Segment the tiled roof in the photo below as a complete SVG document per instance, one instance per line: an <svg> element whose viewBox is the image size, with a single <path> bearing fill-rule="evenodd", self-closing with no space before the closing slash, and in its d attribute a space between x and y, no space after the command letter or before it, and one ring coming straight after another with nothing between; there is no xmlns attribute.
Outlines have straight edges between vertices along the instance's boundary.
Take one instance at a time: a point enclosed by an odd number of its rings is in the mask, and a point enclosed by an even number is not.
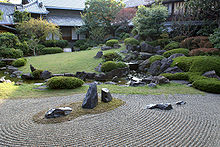
<svg viewBox="0 0 220 147"><path fill-rule="evenodd" d="M41 14L47 14L50 12L48 11L47 11L43 3L42 3L37 0L38 1L34 1L32 2L22 6L18 6L18 10L21 11L26 11L30 13Z"/></svg>
<svg viewBox="0 0 220 147"><path fill-rule="evenodd" d="M40 0L38 1L42 1L46 8L58 9L62 9L77 10L84 10L85 6L85 1L87 0Z"/></svg>
<svg viewBox="0 0 220 147"><path fill-rule="evenodd" d="M150 4L154 3L155 0L124 0L123 3L124 1L125 5L126 8L135 7L142 5L152 5Z"/></svg>
<svg viewBox="0 0 220 147"><path fill-rule="evenodd" d="M2 20L0 20L0 24L2 24L9 25L14 23L12 14L13 14L15 10L15 6L14 4L4 3L0 3L0 9L3 13Z"/></svg>
<svg viewBox="0 0 220 147"><path fill-rule="evenodd" d="M83 21L81 17L76 15L77 16L65 16L53 15L49 15L51 16L47 16L47 19L48 21L58 25L59 26L81 26L83 25Z"/></svg>

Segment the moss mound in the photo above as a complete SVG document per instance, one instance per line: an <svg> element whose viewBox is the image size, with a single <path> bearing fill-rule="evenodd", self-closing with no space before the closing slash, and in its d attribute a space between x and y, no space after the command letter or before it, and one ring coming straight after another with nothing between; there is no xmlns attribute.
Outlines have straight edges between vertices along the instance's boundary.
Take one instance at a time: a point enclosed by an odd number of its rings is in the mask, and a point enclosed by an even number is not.
<svg viewBox="0 0 220 147"><path fill-rule="evenodd" d="M188 56L189 52L189 50L184 48L177 48L179 49L174 49L167 51L163 53L163 56L167 58L174 54L180 53L186 55L184 56Z"/></svg>
<svg viewBox="0 0 220 147"><path fill-rule="evenodd" d="M121 62L108 61L104 63L101 67L101 71L104 72L108 72L114 70L115 69L128 67L127 66L125 63Z"/></svg>
<svg viewBox="0 0 220 147"><path fill-rule="evenodd" d="M164 58L164 56L160 55L153 55L155 56L151 56L149 59L150 64L151 64L156 61L159 60L165 59Z"/></svg>

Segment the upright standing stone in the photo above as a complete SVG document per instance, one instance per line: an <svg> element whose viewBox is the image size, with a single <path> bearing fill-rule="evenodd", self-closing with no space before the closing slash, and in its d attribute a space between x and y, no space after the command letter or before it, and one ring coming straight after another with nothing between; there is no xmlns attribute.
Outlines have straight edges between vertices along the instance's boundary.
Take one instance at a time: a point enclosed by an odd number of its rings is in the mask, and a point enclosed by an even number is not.
<svg viewBox="0 0 220 147"><path fill-rule="evenodd" d="M110 102L112 99L112 97L109 90L106 88L102 88L101 93L101 100L104 102Z"/></svg>
<svg viewBox="0 0 220 147"><path fill-rule="evenodd" d="M91 83L93 84L90 84L89 88L85 97L82 104L82 108L93 109L98 103L98 98L97 89L97 85L95 83Z"/></svg>

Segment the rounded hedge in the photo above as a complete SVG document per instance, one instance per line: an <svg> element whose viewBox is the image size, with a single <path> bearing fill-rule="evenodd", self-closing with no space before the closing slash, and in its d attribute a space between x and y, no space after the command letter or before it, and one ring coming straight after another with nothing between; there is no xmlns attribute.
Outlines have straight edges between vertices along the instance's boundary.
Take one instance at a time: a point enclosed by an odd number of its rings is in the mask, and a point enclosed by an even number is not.
<svg viewBox="0 0 220 147"><path fill-rule="evenodd" d="M59 76L61 77L54 77L48 80L46 84L49 87L47 88L54 89L74 89L82 86L85 83L82 80L74 77L65 77Z"/></svg>
<svg viewBox="0 0 220 147"><path fill-rule="evenodd" d="M126 38L124 41L125 45L131 45L135 46L139 45L139 41L134 38Z"/></svg>
<svg viewBox="0 0 220 147"><path fill-rule="evenodd" d="M8 48L14 48L17 46L15 45L19 43L19 41L18 37L14 34L9 32L4 32L6 33L0 33L0 46Z"/></svg>
<svg viewBox="0 0 220 147"><path fill-rule="evenodd" d="M220 80L212 78L207 78L209 79L205 79L197 80L192 83L193 87L203 91L214 93L218 93L219 95L220 91Z"/></svg>
<svg viewBox="0 0 220 147"><path fill-rule="evenodd" d="M74 44L75 47L79 47L85 44L86 42L86 40L77 40Z"/></svg>
<svg viewBox="0 0 220 147"><path fill-rule="evenodd" d="M44 46L49 47L57 47L64 48L68 46L68 41L66 40L46 40L43 44Z"/></svg>
<svg viewBox="0 0 220 147"><path fill-rule="evenodd" d="M170 80L188 80L189 78L188 73L182 72L184 73L173 73L175 74L170 73L166 73L160 74L160 75L165 77L169 79Z"/></svg>
<svg viewBox="0 0 220 147"><path fill-rule="evenodd" d="M122 59L122 57L116 52L110 52L108 53L107 53L103 55L103 59L106 61L118 61Z"/></svg>
<svg viewBox="0 0 220 147"><path fill-rule="evenodd" d="M110 39L112 40L108 40L106 43L106 46L111 46L112 48L115 44L119 44L119 41L115 39Z"/></svg>
<svg viewBox="0 0 220 147"><path fill-rule="evenodd" d="M19 58L21 59L18 59L14 61L13 60L12 66L16 67L20 67L25 65L27 63L27 59L23 58Z"/></svg>
<svg viewBox="0 0 220 147"><path fill-rule="evenodd" d="M159 60L161 60L165 58L164 56L160 55L153 55L155 56L151 56L149 59L150 64L151 64L156 61Z"/></svg>
<svg viewBox="0 0 220 147"><path fill-rule="evenodd" d="M23 56L23 52L19 49L9 48L1 48L0 51L0 57L9 58L21 58Z"/></svg>
<svg viewBox="0 0 220 147"><path fill-rule="evenodd" d="M107 72L111 71L115 69L127 67L127 65L126 64L122 62L117 62L119 63L112 61L108 61L104 63L103 64L101 67L101 71L103 72Z"/></svg>
<svg viewBox="0 0 220 147"><path fill-rule="evenodd" d="M40 70L36 69L36 70L32 72L32 75L34 79L40 79L41 75L43 71L44 70Z"/></svg>
<svg viewBox="0 0 220 147"><path fill-rule="evenodd" d="M220 55L220 50L216 48L197 48L199 49L194 49L189 52L189 55L192 56L208 55Z"/></svg>
<svg viewBox="0 0 220 147"><path fill-rule="evenodd" d="M165 46L164 49L166 50L170 50L179 48L180 46L179 42L171 42Z"/></svg>
<svg viewBox="0 0 220 147"><path fill-rule="evenodd" d="M41 54L49 54L62 53L63 52L62 48L56 47L50 47L46 48L43 48L41 52L43 53Z"/></svg>
<svg viewBox="0 0 220 147"><path fill-rule="evenodd" d="M179 48L177 49L173 49L169 51L164 52L163 55L163 56L167 58L174 54L178 53L185 54L183 55L188 56L189 52L189 50L184 48Z"/></svg>

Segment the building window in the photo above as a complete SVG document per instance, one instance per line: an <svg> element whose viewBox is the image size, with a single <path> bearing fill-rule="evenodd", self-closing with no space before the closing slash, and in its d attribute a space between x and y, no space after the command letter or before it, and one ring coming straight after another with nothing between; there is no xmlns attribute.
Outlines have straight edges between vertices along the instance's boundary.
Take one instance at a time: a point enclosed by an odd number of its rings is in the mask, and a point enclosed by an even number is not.
<svg viewBox="0 0 220 147"><path fill-rule="evenodd" d="M77 36L75 28L72 28L72 40L78 40L78 34Z"/></svg>

